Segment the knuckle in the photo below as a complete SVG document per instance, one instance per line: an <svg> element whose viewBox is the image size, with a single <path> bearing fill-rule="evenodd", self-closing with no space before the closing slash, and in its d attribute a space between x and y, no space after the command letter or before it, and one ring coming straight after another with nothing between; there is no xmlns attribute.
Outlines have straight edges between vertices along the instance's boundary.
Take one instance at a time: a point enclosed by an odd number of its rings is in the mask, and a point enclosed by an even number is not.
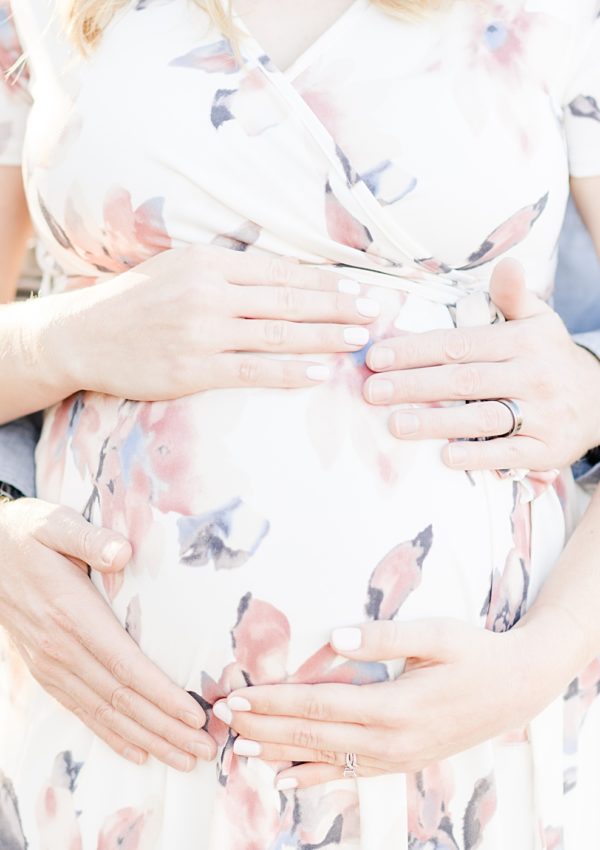
<svg viewBox="0 0 600 850"><path fill-rule="evenodd" d="M134 710L134 697L133 692L124 686L119 686L112 691L111 698L111 704L114 709L130 717L133 716Z"/></svg>
<svg viewBox="0 0 600 850"><path fill-rule="evenodd" d="M54 661L59 661L63 660L64 653L57 640L53 637L49 635L43 635L38 638L38 643L37 647L39 655L46 659L50 659Z"/></svg>
<svg viewBox="0 0 600 850"><path fill-rule="evenodd" d="M386 375L386 379L391 381L395 386L396 391L399 400L412 401L419 400L420 382L418 376L408 371L395 378Z"/></svg>
<svg viewBox="0 0 600 850"><path fill-rule="evenodd" d="M107 668L114 678L124 686L129 687L133 678L131 668L125 659L121 656L117 655L108 659Z"/></svg>
<svg viewBox="0 0 600 850"><path fill-rule="evenodd" d="M306 702L304 708L306 716L311 719L316 720L323 720L327 719L329 715L323 702L314 698L309 698Z"/></svg>
<svg viewBox="0 0 600 850"><path fill-rule="evenodd" d="M260 380L262 372L260 365L256 359L248 358L243 358L238 365L238 377L241 383L245 385L254 386L258 384Z"/></svg>
<svg viewBox="0 0 600 850"><path fill-rule="evenodd" d="M320 750L320 742L317 735L316 735L309 725L304 725L295 729L292 738L293 745L302 749L316 750Z"/></svg>
<svg viewBox="0 0 600 850"><path fill-rule="evenodd" d="M464 398L478 396L481 384L481 376L478 368L471 365L457 367L453 376L452 384L455 396L459 398Z"/></svg>
<svg viewBox="0 0 600 850"><path fill-rule="evenodd" d="M287 325L284 321L272 320L264 322L264 335L266 343L269 345L277 347L282 346L287 341L289 334Z"/></svg>
<svg viewBox="0 0 600 850"><path fill-rule="evenodd" d="M74 622L70 614L65 610L55 605L49 608L47 615L53 626L57 627L62 631L68 634L75 634L76 630Z"/></svg>
<svg viewBox="0 0 600 850"><path fill-rule="evenodd" d="M94 719L100 724L104 726L111 726L114 720L115 714L114 708L109 704L105 702L101 702L94 708L93 715Z"/></svg>
<svg viewBox="0 0 600 850"><path fill-rule="evenodd" d="M450 361L459 362L469 358L472 350L471 338L463 331L459 330L453 330L445 333L442 340L442 350L445 357Z"/></svg>
<svg viewBox="0 0 600 850"><path fill-rule="evenodd" d="M287 283L291 277L291 267L286 261L279 257L272 257L267 260L265 268L265 274L267 279L279 283Z"/></svg>
<svg viewBox="0 0 600 850"><path fill-rule="evenodd" d="M94 557L94 551L95 529L90 525L85 524L79 532L79 549L85 560L88 564Z"/></svg>
<svg viewBox="0 0 600 850"><path fill-rule="evenodd" d="M290 287L282 286L276 288L277 309L280 316L287 318L293 318L297 316L299 307L298 291Z"/></svg>
<svg viewBox="0 0 600 850"><path fill-rule="evenodd" d="M328 750L320 750L318 753L318 760L323 763L331 765L337 765L340 761L339 755L336 752Z"/></svg>

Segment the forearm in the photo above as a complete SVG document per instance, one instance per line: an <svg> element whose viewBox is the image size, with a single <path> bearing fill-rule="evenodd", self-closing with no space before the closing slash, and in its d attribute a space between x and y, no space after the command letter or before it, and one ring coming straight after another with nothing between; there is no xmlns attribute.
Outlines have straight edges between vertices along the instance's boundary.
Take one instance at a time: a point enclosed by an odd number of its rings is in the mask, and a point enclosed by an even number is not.
<svg viewBox="0 0 600 850"><path fill-rule="evenodd" d="M600 652L600 494L597 490L585 514L566 547L558 563L544 584L538 596L527 614L520 622L518 628L531 627L544 635L545 651L550 653L558 664L564 667L567 678L575 675Z"/></svg>
<svg viewBox="0 0 600 850"><path fill-rule="evenodd" d="M26 302L0 305L0 413L0 425L50 406L78 389L71 374L68 355L72 354L69 339L69 330L66 325L62 334L62 318L64 313L60 299L68 299L67 295L56 295L41 299L32 299Z"/></svg>
<svg viewBox="0 0 600 850"><path fill-rule="evenodd" d="M17 283L24 257L27 241L31 232L31 227L22 182L21 168L3 165L0 169L0 221L3 225L0 229L0 302L9 302L14 298Z"/></svg>

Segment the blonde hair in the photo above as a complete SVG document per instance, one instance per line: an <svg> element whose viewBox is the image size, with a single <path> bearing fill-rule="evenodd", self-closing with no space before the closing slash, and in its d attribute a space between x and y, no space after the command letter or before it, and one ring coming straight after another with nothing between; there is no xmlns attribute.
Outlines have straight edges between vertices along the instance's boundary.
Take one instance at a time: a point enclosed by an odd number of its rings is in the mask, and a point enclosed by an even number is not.
<svg viewBox="0 0 600 850"><path fill-rule="evenodd" d="M115 14L127 4L128 0L66 0L66 25L68 34L78 47L85 52L95 45L101 37L103 31ZM206 11L214 23L226 37L234 41L237 35L231 12L231 0L226 0L225 5L219 0L194 0L198 5ZM414 17L426 7L434 5L435 0L371 0L374 4L393 14L409 17Z"/></svg>

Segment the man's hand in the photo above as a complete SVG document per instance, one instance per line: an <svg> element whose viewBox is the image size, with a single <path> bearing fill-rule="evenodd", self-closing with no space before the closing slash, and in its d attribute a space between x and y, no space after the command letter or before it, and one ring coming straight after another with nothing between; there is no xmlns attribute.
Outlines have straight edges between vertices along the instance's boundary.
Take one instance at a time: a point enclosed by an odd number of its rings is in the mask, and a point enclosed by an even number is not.
<svg viewBox="0 0 600 850"><path fill-rule="evenodd" d="M508 322L490 326L402 335L373 345L366 358L370 369L381 374L366 379L364 397L372 404L414 404L467 399L476 403L442 408L427 407L393 411L390 418L389 429L399 439L410 440L497 437L501 439L478 442L452 442L442 450L444 462L456 469L530 468L538 471L569 465L600 441L600 364L594 356L574 343L558 315L527 289L522 267L510 259L498 264L491 279L491 297ZM507 408L493 399L515 399L521 408L524 422L521 434L507 439L500 436L512 428L512 416Z"/></svg>
<svg viewBox="0 0 600 850"><path fill-rule="evenodd" d="M190 771L199 759L211 759L217 749L212 739L202 730L206 717L194 698L163 674L143 653L116 618L89 579L86 566L104 573L122 571L132 555L129 543L118 534L90 525L76 512L38 500L22 499L0 506L0 625L5 627L36 681L119 754L141 765L149 753L176 769Z"/></svg>

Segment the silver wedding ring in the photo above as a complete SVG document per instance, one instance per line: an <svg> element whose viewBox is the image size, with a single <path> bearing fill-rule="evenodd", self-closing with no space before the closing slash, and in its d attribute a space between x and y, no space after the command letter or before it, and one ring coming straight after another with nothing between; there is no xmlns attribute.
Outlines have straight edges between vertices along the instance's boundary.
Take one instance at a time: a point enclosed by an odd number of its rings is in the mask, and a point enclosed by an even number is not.
<svg viewBox="0 0 600 850"><path fill-rule="evenodd" d="M357 757L355 753L345 753L345 765L343 775L345 779L357 779Z"/></svg>
<svg viewBox="0 0 600 850"><path fill-rule="evenodd" d="M498 436L502 438L508 438L517 435L522 430L523 424L523 418L521 409L518 403L511 399L494 399L499 403L505 406L510 412L513 420L512 425L508 432Z"/></svg>

